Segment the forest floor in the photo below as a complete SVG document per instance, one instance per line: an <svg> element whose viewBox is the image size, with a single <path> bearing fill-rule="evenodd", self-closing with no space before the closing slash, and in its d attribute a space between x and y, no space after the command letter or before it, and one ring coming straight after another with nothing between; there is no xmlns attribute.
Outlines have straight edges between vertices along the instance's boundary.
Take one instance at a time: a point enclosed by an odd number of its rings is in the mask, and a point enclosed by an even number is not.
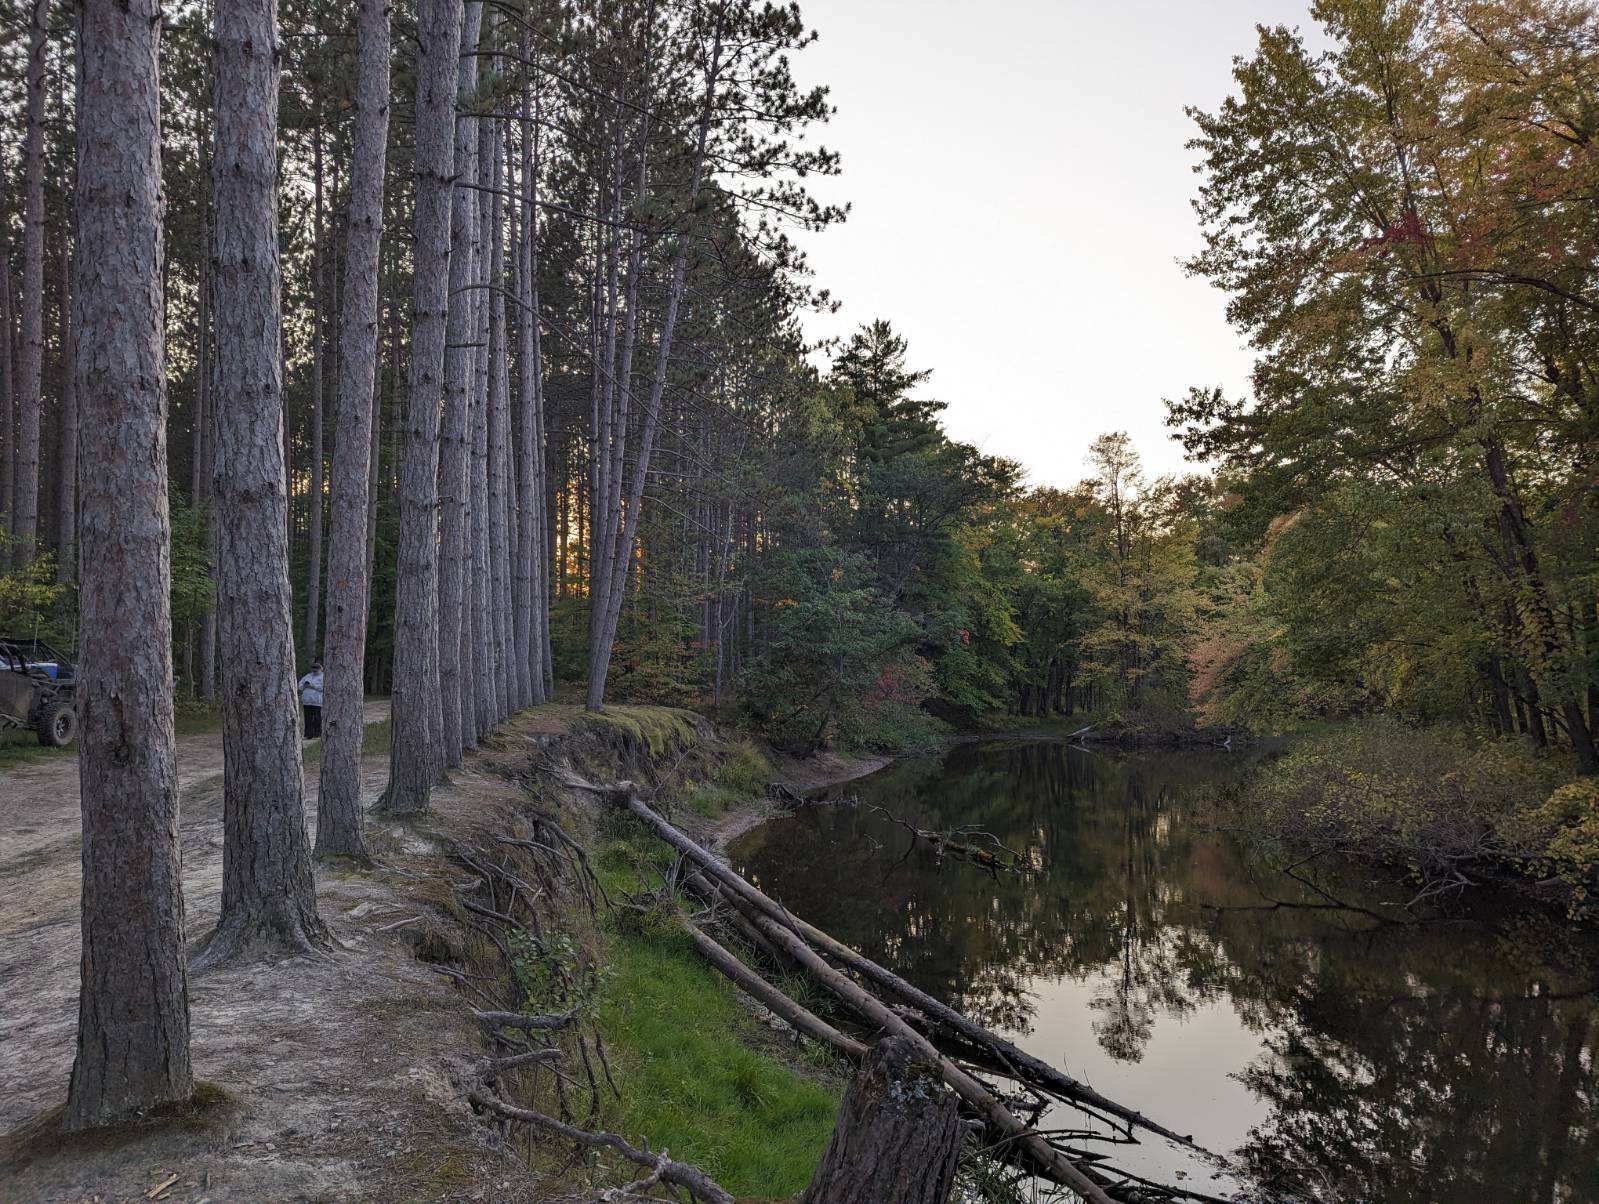
<svg viewBox="0 0 1599 1204"><path fill-rule="evenodd" d="M161 1201L529 1198L520 1168L484 1143L459 1081L481 1040L455 989L415 955L412 946L450 865L420 830L372 821L367 834L379 867L370 871L318 868L319 907L339 946L326 960L294 959L222 969L190 980L193 1065L196 1079L211 1085L210 1103L180 1116L70 1142L54 1134L53 1116L64 1100L74 1050L79 957L80 825L76 758L55 756L0 771L0 1083L0 1199L7 1201ZM188 932L199 935L213 927L219 907L222 857L221 735L209 731L180 738L181 839ZM502 777L475 772L471 763L434 796L439 827L495 798L514 799L518 788ZM364 793L370 806L387 780L387 753L373 750L387 704L368 703L368 751L363 760ZM307 824L315 829L317 745L307 747Z"/></svg>
<svg viewBox="0 0 1599 1204"><path fill-rule="evenodd" d="M206 1086L203 1104L90 1138L64 1139L55 1127L74 1053L79 950L80 836L76 757L57 755L0 768L0 1095L0 1201L95 1201L349 1200L558 1201L589 1199L605 1168L534 1156L478 1117L466 1097L487 1051L460 990L429 963L442 961L487 974L492 948L472 939L457 900L467 874L450 851L488 838L534 806L556 806L616 886L617 850L630 868L641 843L618 838L588 796L550 796L528 774L545 756L580 756L601 776L627 771L652 776L681 762L680 741L697 742L701 770L712 773L734 751L697 718L659 708L613 707L598 726L575 706L550 705L513 717L433 795L434 812L415 826L368 818L374 869L317 867L318 906L339 947L323 961L298 958L226 968L190 979L193 1073ZM841 1083L837 1067L814 1065L763 1010L717 977L684 942L648 941L605 918L570 912L546 916L605 957L611 982L600 1009L623 1093L606 1110L624 1131L701 1160L732 1180L797 1190L826 1140ZM220 731L180 736L178 750L187 930L195 939L213 926L219 909L223 834ZM872 772L893 758L821 756L772 764L776 779L794 790L810 790ZM369 704L362 791L370 807L388 778L386 703ZM748 799L715 815L688 816L704 839L724 841L778 810L777 804ZM306 747L307 828L315 833L318 744ZM688 1047L673 1017L687 1010L698 1044ZM745 1096L758 1083L761 1108Z"/></svg>
<svg viewBox="0 0 1599 1204"><path fill-rule="evenodd" d="M534 806L556 806L616 890L631 874L640 840L618 834L588 796L544 794L531 767L546 756L578 756L599 775L675 773L686 740L706 773L737 751L693 716L663 708L615 707L599 723L570 705L550 705L514 716L433 794L433 813L415 825L367 819L374 869L317 866L318 906L338 945L327 959L288 958L189 977L193 1068L206 1102L106 1134L64 1139L56 1126L73 1060L77 1017L80 869L77 757L63 754L0 767L0 1083L0 1201L200 1203L204 1201L565 1201L590 1198L604 1167L532 1155L482 1120L466 1099L487 1049L460 990L429 962L461 965L471 978L494 971L456 901L468 874L450 851L488 838ZM647 939L615 919L569 909L544 918L607 959L609 988L599 1008L621 1089L607 1113L619 1129L703 1162L760 1194L798 1191L827 1138L841 1083L837 1066L816 1065L762 1008L716 977L685 941ZM216 924L222 885L222 742L219 730L178 737L186 928L195 940ZM792 790L810 790L872 772L893 758L825 755L775 761L770 772ZM780 808L746 796L717 814L685 815L703 838L722 843ZM369 704L362 795L372 805L388 777L386 704ZM318 744L305 749L307 829L316 831ZM762 1106L747 1099L753 1081Z"/></svg>

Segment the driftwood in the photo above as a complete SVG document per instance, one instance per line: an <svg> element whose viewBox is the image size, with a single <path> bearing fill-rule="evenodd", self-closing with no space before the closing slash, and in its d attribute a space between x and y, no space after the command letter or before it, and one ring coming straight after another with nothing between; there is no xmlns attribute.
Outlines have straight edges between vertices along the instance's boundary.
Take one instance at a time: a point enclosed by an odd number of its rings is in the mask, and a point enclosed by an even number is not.
<svg viewBox="0 0 1599 1204"><path fill-rule="evenodd" d="M1000 869L1023 874L1036 868L1031 858L1008 847L992 834L965 828L943 831L920 828L880 806L873 804L869 808L910 833L914 843L926 844L938 856L952 856L979 866L995 875ZM966 837L985 836L992 847L986 847Z"/></svg>
<svg viewBox="0 0 1599 1204"><path fill-rule="evenodd" d="M947 1204L953 1187L963 1133L957 1097L942 1084L937 1067L926 1063L914 1041L889 1036L872 1047L845 1095L828 1148L799 1204Z"/></svg>

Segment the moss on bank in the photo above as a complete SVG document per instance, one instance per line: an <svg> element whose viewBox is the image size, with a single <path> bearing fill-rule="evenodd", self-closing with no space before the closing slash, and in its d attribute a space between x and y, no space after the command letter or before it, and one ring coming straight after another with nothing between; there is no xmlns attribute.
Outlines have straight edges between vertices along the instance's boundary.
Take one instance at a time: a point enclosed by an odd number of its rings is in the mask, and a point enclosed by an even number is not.
<svg viewBox="0 0 1599 1204"><path fill-rule="evenodd" d="M669 757L681 752L699 741L705 721L695 713L680 708L640 705L610 705L602 712L575 711L579 725L620 743L626 751L653 759Z"/></svg>

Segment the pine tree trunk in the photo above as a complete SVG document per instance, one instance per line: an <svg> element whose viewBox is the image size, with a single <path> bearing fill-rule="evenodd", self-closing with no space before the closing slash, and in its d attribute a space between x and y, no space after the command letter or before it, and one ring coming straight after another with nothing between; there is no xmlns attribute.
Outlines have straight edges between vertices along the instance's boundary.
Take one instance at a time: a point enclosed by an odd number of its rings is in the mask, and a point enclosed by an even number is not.
<svg viewBox="0 0 1599 1204"><path fill-rule="evenodd" d="M486 349L483 359L484 374L473 415L473 547L474 651L473 659L479 739L487 735L499 720L500 674L503 666L495 651L499 589L490 542L494 527L490 458L496 405L503 409L502 370L504 365L503 308L499 309L499 324L495 322L496 300L504 301L492 290L499 285L498 272L502 265L498 247L504 205L496 194L481 195L482 254L479 323ZM479 179L491 188L498 188L499 122L491 120L483 124Z"/></svg>
<svg viewBox="0 0 1599 1204"><path fill-rule="evenodd" d="M498 721L514 710L514 685L511 564L515 533L512 523L511 427L509 397L508 328L505 298L507 284L504 249L505 207L499 194L501 185L509 182L510 172L503 168L508 142L505 123L497 123L495 145L495 187L493 201L491 271L491 344L498 349L491 359L488 467L490 576L493 588L491 656L495 665L495 714Z"/></svg>
<svg viewBox="0 0 1599 1204"><path fill-rule="evenodd" d="M470 690L463 690L464 673L462 647L471 623L463 605L469 550L470 451L469 418L476 359L472 345L476 334L475 279L477 194L469 188L455 188L452 206L449 294L440 459L441 538L439 556L439 686L443 718L443 755L446 768L460 763L473 713ZM457 179L475 183L478 122L467 116L456 121L454 169ZM458 94L463 111L475 100L478 58L469 52L459 60ZM470 2L465 9L461 47L465 53L477 49L483 4Z"/></svg>
<svg viewBox="0 0 1599 1204"><path fill-rule="evenodd" d="M623 600L659 418L680 304L686 277L689 237L683 235L674 261L647 407L643 416L634 471L629 483L627 502L619 533L601 549L609 550L612 562L605 575L603 616L590 649L586 706L591 712L603 709L606 681ZM721 40L718 32L708 66L687 204L691 216L703 177L707 140L721 59Z"/></svg>
<svg viewBox="0 0 1599 1204"><path fill-rule="evenodd" d="M383 436L388 432L391 448L391 467L394 461L392 429L387 431L384 426L384 393L383 378L386 373L390 383L389 395L397 401L400 395L400 323L392 286L395 278L394 253L391 249L381 280L379 302L380 321L387 323L388 353L386 364L381 351L376 355L369 472L370 481L367 522L367 554L366 565L368 626L372 623L378 519L383 495L391 486L382 461ZM391 224L385 207L385 228ZM388 296L385 310L384 293Z"/></svg>
<svg viewBox="0 0 1599 1204"><path fill-rule="evenodd" d="M416 208L412 224L414 247L410 398L405 419L397 580L390 782L383 805L398 815L425 811L441 765L443 731L439 682L440 677L438 539L440 412L444 369L451 248L451 202L455 169L455 112L462 19L459 0L420 0L418 11L419 52L415 119Z"/></svg>
<svg viewBox="0 0 1599 1204"><path fill-rule="evenodd" d="M486 522L487 394L489 377L489 303L487 298L489 197L483 190L490 186L493 121L480 121L475 181L479 189L471 192L475 236L470 295L473 301L472 368L468 391L467 424L468 436L461 659L462 673L463 742L473 749L492 726L487 699L492 695L492 668L483 652L483 636L487 629L487 531Z"/></svg>
<svg viewBox="0 0 1599 1204"><path fill-rule="evenodd" d="M490 358L498 349L491 347L488 277L490 220L489 196L474 192L478 206L477 229L479 234L474 275L474 368L469 415L470 432L467 567L464 589L463 626L463 723L467 746L473 747L492 730L495 667L487 653L488 636L491 629L488 542L488 495L487 472L489 393L494 373ZM492 120L483 124L480 132L479 185L485 185L492 151Z"/></svg>
<svg viewBox="0 0 1599 1204"><path fill-rule="evenodd" d="M516 578L516 665L523 705L541 703L547 698L544 686L544 653L548 624L549 573L545 564L546 532L544 509L547 476L544 463L543 384L537 253L539 173L541 169L538 120L542 115L536 96L538 81L536 74L521 98L523 213L518 279L519 313L519 381L522 434L518 479L521 533ZM528 57L529 39L525 30L521 42L524 57ZM536 92L532 104L528 92Z"/></svg>
<svg viewBox="0 0 1599 1204"><path fill-rule="evenodd" d="M215 700L217 665L217 620L214 599L215 592L216 530L212 482L216 430L211 329L211 310L209 182L209 155L202 149L201 195L199 209L201 244L207 250L200 262L197 309L197 438L200 448L193 486L195 500L204 508L204 529L209 561L208 574L212 583L209 598L201 613L198 654L198 697L207 704Z"/></svg>
<svg viewBox="0 0 1599 1204"><path fill-rule="evenodd" d="M82 632L76 701L81 724L79 766L83 828L82 941L78 1035L64 1124L73 1131L110 1124L161 1103L185 1100L192 1094L171 660L170 581L164 342L160 99L158 79L159 9L155 0L83 0L77 11L81 80L78 99L77 320L82 333L74 373L84 410L84 451L97 470L85 479L83 514Z"/></svg>
<svg viewBox="0 0 1599 1204"><path fill-rule="evenodd" d="M845 1094L830 1143L799 1204L947 1204L953 1188L962 1135L958 1097L943 1084L938 1067L924 1064L914 1042L906 1036L889 1036L872 1047Z"/></svg>
<svg viewBox="0 0 1599 1204"><path fill-rule="evenodd" d="M44 349L43 324L44 279L43 272L45 221L43 166L46 66L46 37L50 0L31 0L29 7L29 36L26 78L26 121L23 152L24 186L21 303L21 353L18 368L19 379L14 531L18 542L16 553L20 563L30 563L36 554L38 538L42 376Z"/></svg>
<svg viewBox="0 0 1599 1204"><path fill-rule="evenodd" d="M75 370L75 323L71 305L73 256L70 241L64 234L62 241L61 268L61 306L60 335L63 371L59 420L60 448L57 482L56 576L59 583L69 583L77 573L77 533L79 404Z"/></svg>
<svg viewBox="0 0 1599 1204"><path fill-rule="evenodd" d="M7 255L0 251L0 573L9 566L11 550L3 538L14 534L14 505L17 459L16 395L17 391L16 366L13 356L15 322L10 269Z"/></svg>
<svg viewBox="0 0 1599 1204"><path fill-rule="evenodd" d="M213 263L218 394L228 402L219 408L217 468L219 614L223 649L224 869L221 917L194 965L208 967L256 953L314 953L330 942L317 910L303 808L303 785L286 524L287 492L281 437L283 422L277 205L278 38L276 0L218 0L214 25L216 137L214 185L217 214Z"/></svg>
<svg viewBox="0 0 1599 1204"><path fill-rule="evenodd" d="M308 541L306 604L302 648L307 666L316 661L320 624L324 475L324 420L325 350L328 313L326 280L331 259L327 252L324 222L323 171L321 128L319 123L313 135L314 246L312 260L312 401L310 443L310 474L307 523Z"/></svg>
<svg viewBox="0 0 1599 1204"><path fill-rule="evenodd" d="M360 0L357 21L358 60L353 155L344 280L338 412L333 468L332 523L329 567L323 738L316 851L319 856L367 857L363 836L359 767L364 729L362 713L368 584L367 539L379 318L378 288L388 119L390 32L387 0Z"/></svg>

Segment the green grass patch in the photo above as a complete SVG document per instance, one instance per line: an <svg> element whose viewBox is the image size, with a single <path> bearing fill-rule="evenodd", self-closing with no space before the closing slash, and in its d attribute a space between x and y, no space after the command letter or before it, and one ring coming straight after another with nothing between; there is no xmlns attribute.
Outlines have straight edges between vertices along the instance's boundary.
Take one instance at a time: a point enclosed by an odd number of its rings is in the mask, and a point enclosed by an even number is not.
<svg viewBox="0 0 1599 1204"><path fill-rule="evenodd" d="M33 761L53 757L75 757L77 750L75 744L64 748L41 747L36 732L30 730L0 730L0 771Z"/></svg>
<svg viewBox="0 0 1599 1204"><path fill-rule="evenodd" d="M656 931L646 935L614 931L606 939L609 971L599 1008L603 1028L622 1068L622 1096L616 1126L629 1137L648 1139L653 1149L669 1149L673 1156L698 1165L735 1195L785 1197L805 1188L832 1132L839 1095L741 1041L739 1032L753 1023L728 984L707 966L680 933Z"/></svg>
<svg viewBox="0 0 1599 1204"><path fill-rule="evenodd" d="M751 1046L751 1038L761 1031L731 985L700 957L667 909L643 914L615 912L604 933L606 968L597 997L598 1017L617 1066L622 1097L612 1123L622 1134L700 1166L736 1196L785 1198L805 1188L832 1132L841 1092L820 1079L840 1080L838 1060L829 1050L808 1043L797 1056L801 1067L815 1067L817 1078ZM670 850L625 816L613 815L600 820L594 868L613 900L656 887ZM822 1006L809 983L783 979L779 985L802 1001Z"/></svg>
<svg viewBox="0 0 1599 1204"><path fill-rule="evenodd" d="M719 760L709 780L688 784L678 795L678 802L702 817L715 818L732 808L749 802L761 794L773 775L772 767L765 757L753 744L746 740L733 745Z"/></svg>
<svg viewBox="0 0 1599 1204"><path fill-rule="evenodd" d="M680 800L689 809L706 818L715 818L731 808L749 800L749 792L732 789L714 782L696 783L683 793Z"/></svg>

